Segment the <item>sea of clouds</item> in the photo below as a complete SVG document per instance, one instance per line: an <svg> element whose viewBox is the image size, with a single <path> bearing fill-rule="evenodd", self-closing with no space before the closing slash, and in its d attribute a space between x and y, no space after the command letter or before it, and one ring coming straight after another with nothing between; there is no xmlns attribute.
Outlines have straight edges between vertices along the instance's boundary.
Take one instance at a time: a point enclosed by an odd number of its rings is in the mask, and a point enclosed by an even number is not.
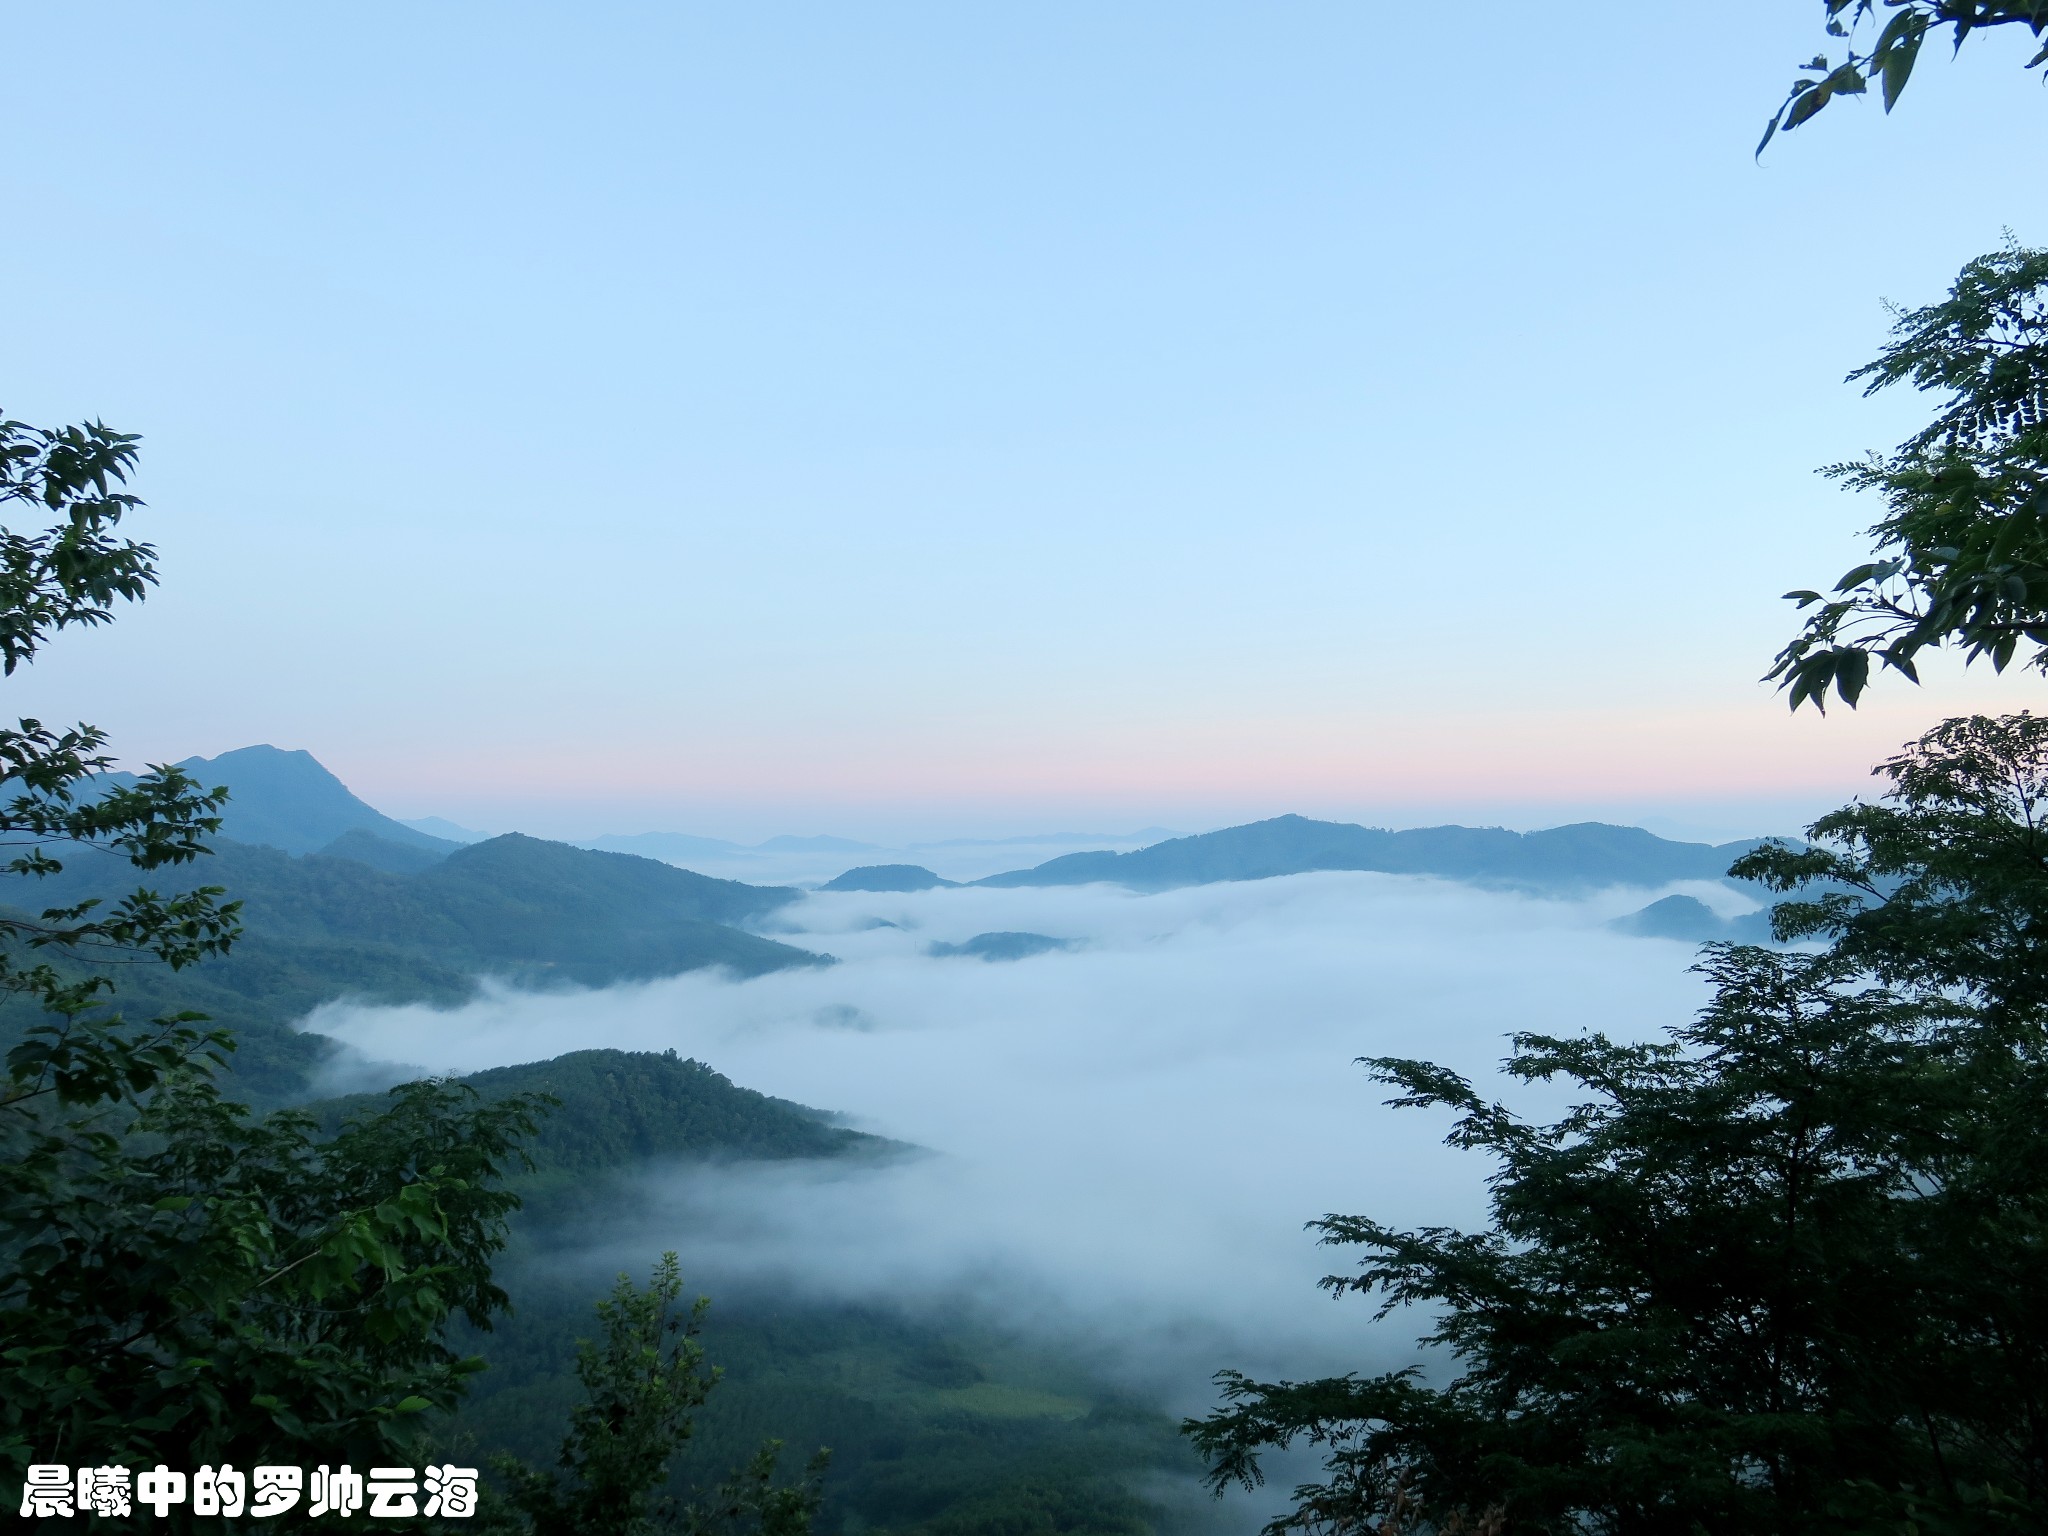
<svg viewBox="0 0 2048 1536"><path fill-rule="evenodd" d="M1578 900L1544 900L1433 880L1358 873L1324 873L1140 895L1112 887L809 895L780 915L778 937L837 956L839 964L739 981L708 972L596 992L526 993L494 988L456 1011L329 1005L307 1021L364 1058L459 1073L600 1046L677 1052L706 1061L742 1085L845 1114L849 1123L931 1152L876 1164L730 1164L650 1173L591 1262L639 1270L650 1252L676 1246L698 1284L779 1284L807 1294L921 1307L969 1301L1002 1322L1087 1343L1105 1368L1178 1412L1205 1408L1218 1366L1297 1375L1407 1363L1420 1318L1374 1325L1362 1300L1332 1303L1314 1281L1349 1262L1302 1231L1305 1220L1336 1210L1408 1225L1481 1221L1488 1165L1442 1147L1446 1113L1390 1109L1353 1059L1368 1054L1418 1055L1493 1081L1510 1032L1650 1034L1690 1016L1704 995L1687 945L1617 935L1604 924L1661 893L1617 890ZM1071 941L1073 948L1012 963L929 956L927 946L990 931L1026 931ZM1561 1087L1499 1087L1516 1106L1547 1115L1568 1099ZM1744 904L1724 887L1685 887L1729 911Z"/></svg>

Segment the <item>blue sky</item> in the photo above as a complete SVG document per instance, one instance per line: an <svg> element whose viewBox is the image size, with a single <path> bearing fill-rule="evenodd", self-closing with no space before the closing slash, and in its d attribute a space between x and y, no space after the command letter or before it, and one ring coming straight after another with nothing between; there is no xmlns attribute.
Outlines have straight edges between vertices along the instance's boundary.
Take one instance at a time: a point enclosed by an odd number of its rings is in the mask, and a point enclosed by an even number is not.
<svg viewBox="0 0 2048 1536"><path fill-rule="evenodd" d="M1818 38L1818 5L1740 0L1715 7L1575 6L1567 28L1524 6L1049 4L49 7L10 16L8 326L0 408L30 422L96 416L146 436L144 531L165 553L161 593L12 682L14 712L101 722L136 759L272 743L310 749L383 809L559 833L671 828L742 837L824 829L864 837L1156 822L1189 827L1293 810L1377 821L1622 819L1726 835L1791 823L1857 789L1871 760L1943 712L2037 702L2038 681L1944 675L1849 714L1791 719L1758 677L1790 625L1777 593L1838 575L1874 516L1811 471L1903 436L1917 407L1841 384L1883 337L1882 299L1924 303L2003 230L2048 240L2028 166L2048 108L2018 40L1989 36L1953 63L1931 50L1897 114L1851 101L1751 160L1763 119Z"/></svg>

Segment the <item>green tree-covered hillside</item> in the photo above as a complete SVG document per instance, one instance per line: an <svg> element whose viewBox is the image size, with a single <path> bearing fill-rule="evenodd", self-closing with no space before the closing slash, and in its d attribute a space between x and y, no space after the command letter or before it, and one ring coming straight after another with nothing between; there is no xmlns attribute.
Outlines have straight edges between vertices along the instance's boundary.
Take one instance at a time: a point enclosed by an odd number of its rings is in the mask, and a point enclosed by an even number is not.
<svg viewBox="0 0 2048 1536"><path fill-rule="evenodd" d="M823 1536L1156 1536L1182 1527L1133 1487L1173 1479L1190 1492L1198 1464L1161 1413L1109 1386L1077 1351L1026 1339L960 1307L860 1305L761 1286L716 1289L701 1334L705 1363L727 1373L697 1417L667 1489L680 1500L696 1499L771 1436L798 1453L829 1445L833 1456L815 1529ZM648 1184L691 1162L817 1159L863 1161L918 1153L835 1125L828 1114L739 1087L707 1065L670 1054L599 1049L477 1073L463 1080L487 1105L539 1093L558 1100L528 1142L534 1167L509 1182L525 1205L512 1219L512 1244L493 1272L513 1301L488 1332L457 1329L457 1344L490 1360L441 1434L473 1461L504 1451L545 1466L566 1415L581 1397L574 1340L591 1335L589 1297L610 1275L586 1254L645 1228ZM323 1125L335 1126L380 1108L384 1095L357 1095L308 1106ZM649 1240L679 1250L685 1279L694 1285L693 1232L657 1230Z"/></svg>
<svg viewBox="0 0 2048 1536"><path fill-rule="evenodd" d="M291 1027L319 1004L346 997L384 1003L458 1004L472 994L481 975L523 985L602 985L718 966L744 977L821 962L823 958L731 926L773 910L797 893L704 877L645 858L594 852L513 834L464 848L408 876L332 855L294 857L272 848L217 841L206 874L245 903L245 936L234 952L178 971L142 964L125 970L122 990L134 1009L196 1008L238 1034L238 1091L269 1102L297 1095L329 1045ZM127 865L116 856L84 848L46 879L0 876L0 904L16 908L119 898ZM15 1032L30 1022L18 1005L5 1018Z"/></svg>
<svg viewBox="0 0 2048 1536"><path fill-rule="evenodd" d="M685 1157L732 1159L824 1158L879 1153L897 1144L836 1125L829 1113L741 1087L703 1062L662 1053L592 1048L541 1061L485 1070L462 1079L488 1103L524 1094L545 1094L558 1102L529 1143L536 1178L582 1178L652 1160ZM324 1124L336 1126L376 1105L383 1095L357 1094L318 1101L306 1107Z"/></svg>

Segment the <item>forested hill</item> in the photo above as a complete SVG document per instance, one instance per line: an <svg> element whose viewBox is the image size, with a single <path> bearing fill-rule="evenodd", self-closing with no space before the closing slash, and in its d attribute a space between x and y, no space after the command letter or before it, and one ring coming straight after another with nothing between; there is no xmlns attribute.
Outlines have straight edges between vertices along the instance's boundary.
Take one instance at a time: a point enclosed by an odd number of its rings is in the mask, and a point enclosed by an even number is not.
<svg viewBox="0 0 2048 1536"><path fill-rule="evenodd" d="M159 890L218 884L243 901L246 935L229 955L174 974L152 965L127 968L121 978L121 1006L135 1018L172 1008L194 1008L239 1033L237 1093L270 1100L295 1095L329 1043L290 1028L315 1006L345 997L385 1003L457 1004L472 995L481 975L530 986L565 982L595 986L721 965L744 977L826 961L820 956L736 928L794 898L798 892L713 879L653 861L510 834L460 849L408 875L332 854L294 857L274 848L217 840L211 857L154 878ZM68 856L62 874L37 880L0 875L0 905L36 910L92 898L114 901L137 885L137 871L113 855L87 852Z"/></svg>
<svg viewBox="0 0 2048 1536"><path fill-rule="evenodd" d="M593 1335L591 1307L621 1267L639 1271L667 1246L679 1248L692 1289L709 1280L714 1300L701 1338L709 1361L729 1373L695 1422L671 1491L704 1490L773 1435L799 1456L822 1444L833 1448L824 1509L810 1528L821 1536L1029 1536L1132 1536L1187 1528L1133 1490L1191 1479L1198 1466L1168 1417L1103 1380L1100 1350L985 1321L981 1307L838 1300L831 1280L787 1284L767 1269L748 1275L707 1273L708 1252L731 1238L677 1217L661 1198L680 1162L823 1160L839 1176L828 1181L849 1203L874 1198L864 1168L917 1150L837 1126L827 1114L739 1087L704 1063L667 1054L598 1049L477 1073L463 1080L488 1097L538 1090L560 1098L531 1144L536 1168L509 1181L523 1202L492 1275L513 1300L488 1334L458 1325L450 1347L488 1359L448 1432L474 1446L478 1460L502 1449L544 1466L558 1453L564 1421L583 1396L575 1378L576 1340ZM308 1106L327 1127L377 1106L383 1095L361 1095ZM748 1210L776 1197L771 1183L750 1187Z"/></svg>
<svg viewBox="0 0 2048 1536"><path fill-rule="evenodd" d="M1657 886L1684 879L1722 879L1733 859L1757 845L1754 840L1720 845L1668 841L1640 828L1585 823L1528 833L1456 826L1395 831L1288 816L1172 840L1127 853L1085 852L1060 857L1033 868L996 875L972 883L996 887L1050 886L1110 881L1138 889L1156 889L1329 870L1351 870L1409 874L1550 891L1617 885Z"/></svg>
<svg viewBox="0 0 2048 1536"><path fill-rule="evenodd" d="M250 938L297 944L392 946L431 954L445 963L548 970L574 980L596 983L728 962L750 975L814 957L728 927L756 918L796 898L797 891L715 879L635 856L594 852L514 833L470 845L407 876L347 857L319 854L296 858L271 848L217 840L211 858L155 878L155 884L219 884L245 903L243 917ZM88 852L68 857L63 874L35 880L0 876L0 899L22 907L118 896L136 885L136 872L122 859Z"/></svg>
<svg viewBox="0 0 2048 1536"><path fill-rule="evenodd" d="M545 1092L562 1101L544 1120L531 1148L538 1175L584 1175L628 1168L651 1159L681 1157L773 1159L830 1157L887 1150L898 1144L835 1125L825 1112L743 1088L702 1062L667 1053L591 1049L542 1061L481 1071L462 1079L490 1100L521 1092ZM321 1101L307 1107L332 1129L350 1115L373 1112L383 1104L383 1095L363 1094Z"/></svg>

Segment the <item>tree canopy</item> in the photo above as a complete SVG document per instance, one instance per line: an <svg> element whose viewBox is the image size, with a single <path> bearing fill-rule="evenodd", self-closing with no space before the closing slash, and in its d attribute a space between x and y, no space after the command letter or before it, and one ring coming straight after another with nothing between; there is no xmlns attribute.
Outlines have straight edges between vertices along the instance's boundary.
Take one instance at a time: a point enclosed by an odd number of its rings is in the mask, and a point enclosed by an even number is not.
<svg viewBox="0 0 2048 1536"><path fill-rule="evenodd" d="M1757 148L1759 155L1778 131L1799 127L1839 97L1864 95L1872 82L1878 83L1886 112L1892 109L1909 81L1923 44L1931 36L1945 32L1957 51L1974 32L2021 27L2038 40L2048 28L2048 0L1882 0L1819 0L1829 48L1801 65L1787 97L1770 118ZM2044 46L2025 62L2028 70L2048 64L2048 46Z"/></svg>
<svg viewBox="0 0 2048 1536"><path fill-rule="evenodd" d="M1663 1039L1514 1035L1510 1078L1575 1084L1581 1102L1555 1123L1530 1124L1444 1068L1392 1057L1365 1063L1401 1107L1445 1107L1457 1116L1448 1142L1494 1159L1490 1228L1395 1230L1364 1216L1330 1215L1312 1224L1326 1243L1365 1252L1361 1268L1325 1280L1333 1293L1377 1296L1382 1316L1412 1306L1432 1314L1419 1367L1375 1376L1267 1383L1224 1372L1225 1405L1186 1428L1209 1459L1214 1484L1258 1482L1261 1452L1304 1439L1326 1451L1326 1471L1269 1530L1337 1533L1430 1528L1657 1536L1667 1533L2048 1530L2048 1001L2036 961L2040 913L2048 897L2048 722L2024 716L1949 722L1884 766L1886 801L1822 819L1808 848L1774 845L1734 867L1795 897L1774 914L1781 937L1827 940L1817 953L1712 944L1702 964L1713 998L1695 1022Z"/></svg>
<svg viewBox="0 0 2048 1536"><path fill-rule="evenodd" d="M339 1455L392 1460L416 1442L425 1412L451 1407L478 1361L457 1359L441 1340L451 1314L484 1324L504 1300L488 1269L515 1198L498 1186L543 1103L531 1095L488 1104L452 1084L415 1084L335 1137L317 1139L308 1115L257 1120L222 1096L212 1074L234 1042L191 1011L131 1022L115 1006L112 967L148 963L176 970L230 950L240 935L239 906L209 885L169 897L145 885L115 899L91 897L36 913L0 913L0 987L41 1015L8 1056L0 1110L0 1457L17 1475L37 1459L314 1462ZM27 506L50 524L38 532L0 531L0 657L10 675L63 629L109 622L115 601L140 599L158 579L154 549L119 536L119 523L141 503L124 489L138 441L95 424L49 430L0 421L0 502ZM0 817L12 874L47 880L82 852L114 855L144 873L201 859L224 797L165 767L111 788L94 783L111 765L101 731L25 720L0 734L7 795Z"/></svg>
<svg viewBox="0 0 2048 1536"><path fill-rule="evenodd" d="M1889 345L1850 378L1867 380L1866 394L1903 383L1944 397L1933 421L1891 451L1823 471L1852 489L1876 493L1886 513L1869 531L1877 558L1850 569L1828 593L1803 589L1785 595L1809 613L1801 633L1783 648L1767 676L1779 680L1795 710L1804 701L1823 709L1829 689L1853 707L1870 679L1873 661L1917 682L1916 658L1929 647L1956 647L1972 662L1986 658L1998 671L2015 662L2048 672L2048 252L2011 245L1968 263L1944 301L1898 313Z"/></svg>
<svg viewBox="0 0 2048 1536"><path fill-rule="evenodd" d="M239 933L238 909L214 886L168 897L143 886L111 902L91 898L30 915L0 910L0 991L29 1001L49 1017L10 1052L0 1108L50 1095L70 1105L146 1090L160 1074L199 1049L226 1045L223 1037L200 1037L184 1014L167 1016L148 1033L123 1032L100 1002L113 988L105 963L154 961L175 970L228 950ZM154 547L119 537L119 523L141 503L122 488L135 461L137 439L96 423L47 430L0 418L0 512L24 505L50 525L30 534L0 528L0 667L10 677L64 629L108 623L115 600L139 600L158 579ZM143 872L194 862L218 827L222 791L206 792L176 768L160 767L110 794L88 793L89 780L113 765L101 730L82 724L59 730L27 718L0 733L0 844L9 851L7 872L42 880L63 872L54 850L102 850ZM84 961L84 972L51 961Z"/></svg>

